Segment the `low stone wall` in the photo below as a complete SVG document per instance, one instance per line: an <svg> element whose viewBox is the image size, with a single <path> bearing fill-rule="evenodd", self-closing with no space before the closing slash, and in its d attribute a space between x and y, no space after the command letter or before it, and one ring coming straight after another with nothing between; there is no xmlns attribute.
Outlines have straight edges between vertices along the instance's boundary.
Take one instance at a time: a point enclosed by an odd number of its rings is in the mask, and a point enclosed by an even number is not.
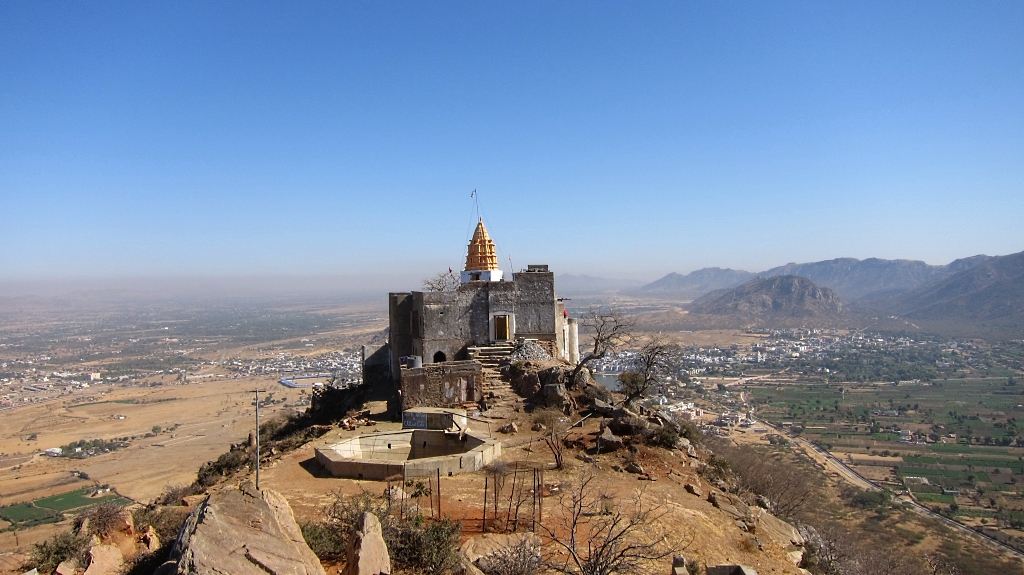
<svg viewBox="0 0 1024 575"><path fill-rule="evenodd" d="M425 430L405 430L403 431L359 436L333 445L315 450L317 462L330 472L332 476L374 480L381 480L398 475L420 476L439 472L446 475L477 471L501 455L501 444L493 439L466 433L461 439L456 435L446 435L443 431Z"/></svg>

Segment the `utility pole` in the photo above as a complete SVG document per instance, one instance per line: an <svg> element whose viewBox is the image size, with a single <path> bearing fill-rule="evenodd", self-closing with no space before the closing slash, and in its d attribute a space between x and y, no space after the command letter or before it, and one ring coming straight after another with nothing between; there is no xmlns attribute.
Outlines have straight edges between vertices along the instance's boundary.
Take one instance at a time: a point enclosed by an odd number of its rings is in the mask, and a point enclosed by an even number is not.
<svg viewBox="0 0 1024 575"><path fill-rule="evenodd" d="M255 487L258 492L260 489L260 433L259 400L259 394L260 390L256 389L251 391L255 392L256 418L256 422L255 437L256 441L255 462Z"/></svg>

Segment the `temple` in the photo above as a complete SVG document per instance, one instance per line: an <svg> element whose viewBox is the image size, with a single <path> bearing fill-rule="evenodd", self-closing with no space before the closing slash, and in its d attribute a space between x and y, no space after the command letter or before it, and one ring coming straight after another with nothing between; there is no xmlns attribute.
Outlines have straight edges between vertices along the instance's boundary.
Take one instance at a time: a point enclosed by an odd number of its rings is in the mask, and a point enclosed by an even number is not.
<svg viewBox="0 0 1024 575"><path fill-rule="evenodd" d="M574 363L578 358L576 321L568 317L555 291L554 275L546 265L530 265L507 280L499 267L495 244L480 219L468 247L465 270L460 273L461 285L449 291L414 291L389 294L389 343L381 348L364 350L364 379L367 375L367 364L376 364L379 376L388 376L399 391L403 410L420 406L453 407L479 401L482 396L482 384L485 379L496 379L497 373L488 371L500 363L500 358L508 355L517 341L534 340L553 356Z"/></svg>

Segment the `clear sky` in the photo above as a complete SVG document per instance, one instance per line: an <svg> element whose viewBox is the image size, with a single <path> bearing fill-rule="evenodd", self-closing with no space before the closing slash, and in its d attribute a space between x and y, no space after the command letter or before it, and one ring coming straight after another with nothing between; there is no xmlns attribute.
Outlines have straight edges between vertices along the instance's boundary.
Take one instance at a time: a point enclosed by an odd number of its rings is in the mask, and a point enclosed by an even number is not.
<svg viewBox="0 0 1024 575"><path fill-rule="evenodd" d="M262 275L422 276L461 265L476 216L469 192L478 189L483 216L506 264L549 263L556 272L650 279L712 265L761 271L776 265L846 256L920 259L936 264L979 253L995 255L1024 251L1024 2L544 2L1 2L0 14L0 278Z"/></svg>

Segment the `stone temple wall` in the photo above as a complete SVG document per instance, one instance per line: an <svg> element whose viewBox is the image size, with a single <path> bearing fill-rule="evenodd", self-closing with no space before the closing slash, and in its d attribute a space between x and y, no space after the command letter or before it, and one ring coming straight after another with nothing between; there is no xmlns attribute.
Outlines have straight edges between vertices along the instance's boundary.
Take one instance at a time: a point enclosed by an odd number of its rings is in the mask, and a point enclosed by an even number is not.
<svg viewBox="0 0 1024 575"><path fill-rule="evenodd" d="M461 407L462 403L476 402L481 398L483 377L481 364L476 361L458 361L424 365L420 368L403 369L401 374L402 386L402 411L417 407Z"/></svg>

